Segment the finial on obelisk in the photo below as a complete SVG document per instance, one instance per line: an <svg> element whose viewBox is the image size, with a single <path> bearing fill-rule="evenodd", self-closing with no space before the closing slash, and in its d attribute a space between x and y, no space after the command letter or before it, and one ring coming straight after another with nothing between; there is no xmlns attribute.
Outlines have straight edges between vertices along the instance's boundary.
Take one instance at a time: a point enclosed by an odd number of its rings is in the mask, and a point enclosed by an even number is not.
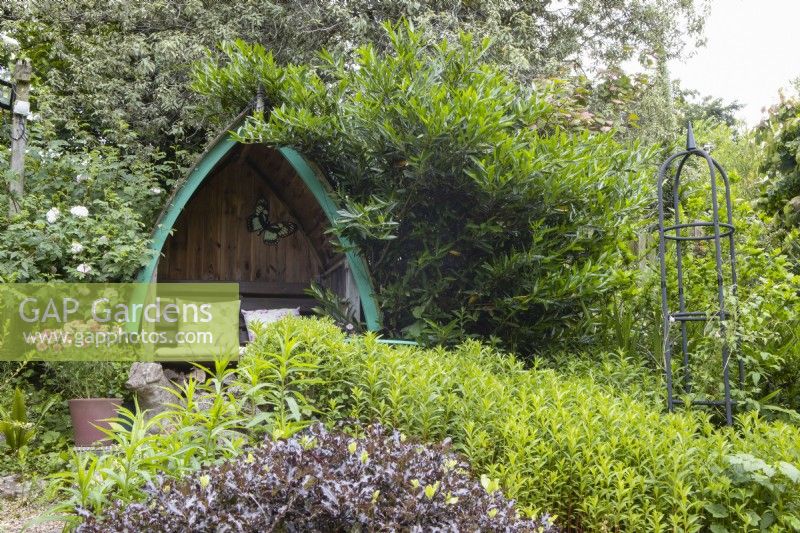
<svg viewBox="0 0 800 533"><path fill-rule="evenodd" d="M691 122L687 122L687 133L686 150L693 150L697 149L697 147L695 139Z"/></svg>

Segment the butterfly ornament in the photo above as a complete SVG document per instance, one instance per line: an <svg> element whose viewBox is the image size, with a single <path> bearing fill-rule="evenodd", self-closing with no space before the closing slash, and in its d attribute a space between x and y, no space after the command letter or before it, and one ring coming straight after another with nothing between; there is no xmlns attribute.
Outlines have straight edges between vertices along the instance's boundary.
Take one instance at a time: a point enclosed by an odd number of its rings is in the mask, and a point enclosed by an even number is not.
<svg viewBox="0 0 800 533"><path fill-rule="evenodd" d="M262 198L257 201L254 213L248 216L246 222L247 228L249 232L254 232L261 236L266 244L275 246L280 238L284 238L294 233L297 229L297 224L290 222L279 222L277 223L269 221L269 203Z"/></svg>

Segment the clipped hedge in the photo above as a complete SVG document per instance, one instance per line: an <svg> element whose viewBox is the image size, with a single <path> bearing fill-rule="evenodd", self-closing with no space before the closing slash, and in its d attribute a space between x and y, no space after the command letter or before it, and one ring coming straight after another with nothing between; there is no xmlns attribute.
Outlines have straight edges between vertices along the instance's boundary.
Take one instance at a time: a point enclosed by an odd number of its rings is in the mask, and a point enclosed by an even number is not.
<svg viewBox="0 0 800 533"><path fill-rule="evenodd" d="M715 427L703 413L681 413L668 415L625 394L585 378L560 376L553 370L527 370L513 358L471 341L452 350L386 346L373 336L347 338L326 321L288 319L265 331L250 348L242 366L272 365L291 356L305 363L322 383L306 381L295 393L310 402L326 422L348 419L378 422L426 440L452 439L454 449L463 452L477 473L499 479L504 492L530 514L553 513L559 525L587 530L679 531L800 530L800 429L784 423L762 421L754 414L741 415L736 429Z"/></svg>
<svg viewBox="0 0 800 533"><path fill-rule="evenodd" d="M319 423L293 438L267 441L244 456L198 472L181 481L164 480L148 489L148 501L129 505L118 501L101 520L89 514L77 533L96 533L134 531L188 531L199 532L238 531L242 532L279 531L532 531L548 533L557 531L546 516L536 520L519 518L513 504L485 479L481 483L469 476L468 465L439 445L425 446L412 442L396 431L390 433L379 426L370 426L361 438L329 432Z"/></svg>

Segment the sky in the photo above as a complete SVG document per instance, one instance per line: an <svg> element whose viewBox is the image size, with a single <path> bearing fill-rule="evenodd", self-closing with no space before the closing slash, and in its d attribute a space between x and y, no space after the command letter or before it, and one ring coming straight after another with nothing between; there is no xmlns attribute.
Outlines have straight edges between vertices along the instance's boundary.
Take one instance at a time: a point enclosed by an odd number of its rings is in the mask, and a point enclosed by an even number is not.
<svg viewBox="0 0 800 533"><path fill-rule="evenodd" d="M711 13L706 25L707 45L697 50L694 57L670 63L671 77L680 79L683 88L699 90L702 95L721 97L726 101L736 100L746 106L737 115L750 126L756 125L762 117L762 109L779 101L778 91L782 87L790 87L791 81L800 77L800 0L711 0Z"/></svg>

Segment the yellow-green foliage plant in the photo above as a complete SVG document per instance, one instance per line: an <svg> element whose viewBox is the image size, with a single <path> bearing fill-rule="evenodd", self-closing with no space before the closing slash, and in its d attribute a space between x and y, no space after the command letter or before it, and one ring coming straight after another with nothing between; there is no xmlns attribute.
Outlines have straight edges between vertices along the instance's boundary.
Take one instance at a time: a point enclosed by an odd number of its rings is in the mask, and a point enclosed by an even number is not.
<svg viewBox="0 0 800 533"><path fill-rule="evenodd" d="M592 531L715 531L800 530L800 429L780 422L765 422L753 414L742 414L735 429L718 428L702 413L667 414L624 393L582 377L565 377L552 370L526 369L512 357L475 342L467 342L453 350L394 347L380 343L375 336L346 337L325 321L287 319L278 327L265 331L243 363L271 358L290 337L296 350L302 352L320 383L304 388L303 395L315 404L319 416L331 423L344 419L381 422L432 442L448 438L468 459L477 474L498 480L504 492L530 514L553 513L562 527Z"/></svg>
<svg viewBox="0 0 800 533"><path fill-rule="evenodd" d="M800 429L787 423L763 421L755 414L741 414L735 428L718 428L704 414L695 412L664 414L648 395L627 393L614 386L616 378L605 383L590 376L522 366L514 357L471 340L451 350L442 348L394 347L380 342L376 335L346 336L329 320L287 318L261 331L234 370L219 362L210 380L174 391L184 399L147 422L141 413L124 413L110 432L117 451L93 459L77 457L71 471L58 474L54 488L59 490L60 511L69 513L72 524L92 513L101 515L110 501L136 502L145 498L144 484L158 477L174 479L233 458L268 439L289 437L316 420L332 425L343 422L355 432L376 421L426 442L447 441L469 461L474 475L489 492L500 489L527 515L554 515L556 524L568 531L800 531Z"/></svg>

